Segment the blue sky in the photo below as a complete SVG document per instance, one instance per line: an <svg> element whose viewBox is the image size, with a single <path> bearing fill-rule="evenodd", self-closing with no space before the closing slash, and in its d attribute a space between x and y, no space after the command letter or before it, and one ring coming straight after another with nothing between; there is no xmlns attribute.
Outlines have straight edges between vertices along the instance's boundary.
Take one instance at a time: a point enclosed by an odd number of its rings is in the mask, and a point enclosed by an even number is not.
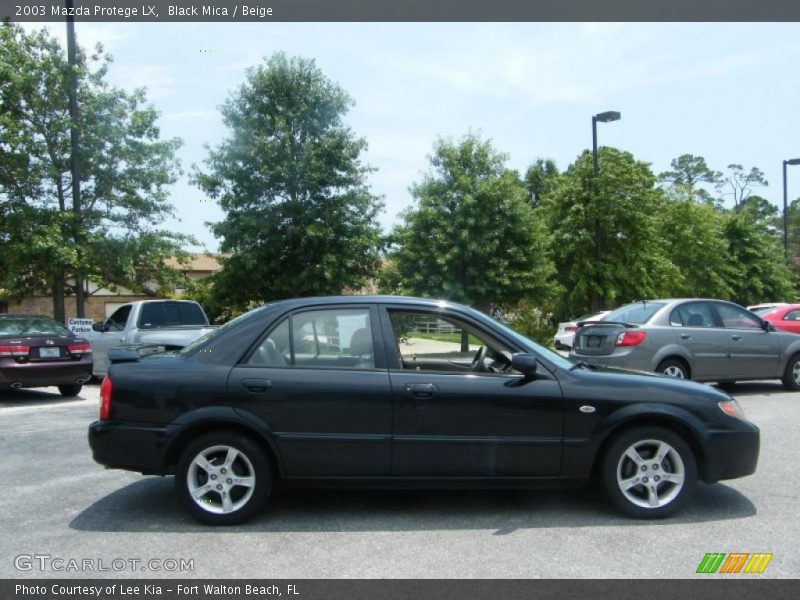
<svg viewBox="0 0 800 600"><path fill-rule="evenodd" d="M668 169L670 160L683 153L702 154L717 171L732 162L762 168L771 185L759 193L777 204L782 202L781 160L800 156L800 24L566 24L462 24L458 23L326 24L77 23L78 42L84 46L102 42L115 58L108 79L124 88L147 86L149 98L161 113L162 135L184 139L180 155L185 175L171 190L178 219L167 224L176 231L193 234L212 252L219 244L203 223L222 219L221 210L186 181L190 166L205 159L204 143L213 145L226 135L217 108L245 78L245 69L277 51L314 58L321 69L351 94L356 103L346 120L370 145L365 161L378 169L370 178L373 192L384 197L386 207L380 223L388 230L412 200L407 188L427 170L426 158L437 135L459 137L472 128L492 140L497 148L509 154L509 165L522 171L538 157L553 158L562 170L591 144L591 115L605 110L621 110L622 121L599 125L599 143L631 151L637 158L651 163L655 173ZM800 196L800 167L789 167L790 199ZM50 27L63 37L62 23Z"/></svg>

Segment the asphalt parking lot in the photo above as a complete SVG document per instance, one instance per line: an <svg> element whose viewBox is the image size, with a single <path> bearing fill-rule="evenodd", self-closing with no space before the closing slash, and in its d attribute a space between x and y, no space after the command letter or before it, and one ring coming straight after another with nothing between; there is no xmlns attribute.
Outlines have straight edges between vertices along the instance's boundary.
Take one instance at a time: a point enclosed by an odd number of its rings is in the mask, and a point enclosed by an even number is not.
<svg viewBox="0 0 800 600"><path fill-rule="evenodd" d="M800 394L785 392L776 381L739 384L734 391L749 418L762 428L762 447L759 468L754 476L710 486L701 484L691 505L675 518L658 522L633 521L620 516L592 490L564 491L411 492L311 491L278 492L262 515L245 525L221 529L201 526L182 512L173 494L173 480L104 469L92 461L86 438L86 426L97 417L99 385L85 386L80 398L64 400L52 389L0 392L3 493L0 497L4 536L0 536L0 577L87 577L94 573L45 570L17 570L15 556L37 554L67 560L126 560L126 568L103 572L103 576L140 577L313 578L472 578L691 577L706 552L774 552L764 577L796 577L800 570L800 479L796 478L800 416ZM146 571L129 560L193 559L193 571Z"/></svg>

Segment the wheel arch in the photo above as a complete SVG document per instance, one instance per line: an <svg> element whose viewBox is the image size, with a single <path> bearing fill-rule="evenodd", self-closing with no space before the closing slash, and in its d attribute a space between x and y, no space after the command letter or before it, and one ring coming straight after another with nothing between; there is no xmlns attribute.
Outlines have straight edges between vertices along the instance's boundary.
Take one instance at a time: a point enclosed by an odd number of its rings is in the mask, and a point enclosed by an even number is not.
<svg viewBox="0 0 800 600"><path fill-rule="evenodd" d="M691 379L693 371L691 359L686 351L676 346L671 346L661 350L656 354L652 363L654 372L658 372L658 368L665 360L677 360L684 364L687 370L687 379Z"/></svg>
<svg viewBox="0 0 800 600"><path fill-rule="evenodd" d="M283 477L283 465L272 435L268 428L244 418L232 409L222 409L211 414L195 415L191 413L184 415L186 422L180 424L180 429L169 441L165 455L164 473L173 474L182 453L193 440L208 433L226 431L246 436L260 446L268 457L273 474L276 480Z"/></svg>
<svg viewBox="0 0 800 600"><path fill-rule="evenodd" d="M610 446L619 437L630 430L643 427L662 427L675 433L687 442L695 456L699 479L704 480L706 455L703 449L702 438L698 431L686 420L672 414L664 412L642 412L628 415L614 423L605 431L594 455L590 473L593 480L597 477L602 459Z"/></svg>

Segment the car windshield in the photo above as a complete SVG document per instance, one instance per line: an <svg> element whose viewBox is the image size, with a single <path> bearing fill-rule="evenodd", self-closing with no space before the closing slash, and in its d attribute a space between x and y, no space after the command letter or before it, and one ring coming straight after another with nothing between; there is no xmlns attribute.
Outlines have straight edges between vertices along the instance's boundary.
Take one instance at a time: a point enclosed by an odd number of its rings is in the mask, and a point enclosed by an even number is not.
<svg viewBox="0 0 800 600"><path fill-rule="evenodd" d="M554 351L535 342L500 321L494 319L472 308L468 308L470 313L484 323L489 323L493 327L502 331L521 345L533 352L542 356L543 358L561 368L568 369L575 365L575 361L564 357Z"/></svg>
<svg viewBox="0 0 800 600"><path fill-rule="evenodd" d="M653 302L639 302L620 307L606 315L603 319L605 321L636 324L644 324L660 309L665 306L665 303Z"/></svg>
<svg viewBox="0 0 800 600"><path fill-rule="evenodd" d="M0 320L0 335L6 336L27 335L51 335L66 336L71 333L68 329L53 319L47 317L31 316L19 316L17 317L5 317Z"/></svg>
<svg viewBox="0 0 800 600"><path fill-rule="evenodd" d="M765 308L760 308L750 312L753 312L758 316L762 316L777 310L777 307L769 307Z"/></svg>

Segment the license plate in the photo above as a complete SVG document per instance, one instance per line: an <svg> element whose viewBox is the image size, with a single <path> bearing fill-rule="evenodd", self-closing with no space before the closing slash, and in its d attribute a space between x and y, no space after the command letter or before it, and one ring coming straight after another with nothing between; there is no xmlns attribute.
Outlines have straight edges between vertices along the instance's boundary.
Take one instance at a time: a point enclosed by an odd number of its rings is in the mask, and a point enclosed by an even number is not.
<svg viewBox="0 0 800 600"><path fill-rule="evenodd" d="M60 352L59 348L40 348L39 353L41 358L60 358Z"/></svg>
<svg viewBox="0 0 800 600"><path fill-rule="evenodd" d="M587 343L587 347L592 348L599 348L601 345L602 336L588 336Z"/></svg>

